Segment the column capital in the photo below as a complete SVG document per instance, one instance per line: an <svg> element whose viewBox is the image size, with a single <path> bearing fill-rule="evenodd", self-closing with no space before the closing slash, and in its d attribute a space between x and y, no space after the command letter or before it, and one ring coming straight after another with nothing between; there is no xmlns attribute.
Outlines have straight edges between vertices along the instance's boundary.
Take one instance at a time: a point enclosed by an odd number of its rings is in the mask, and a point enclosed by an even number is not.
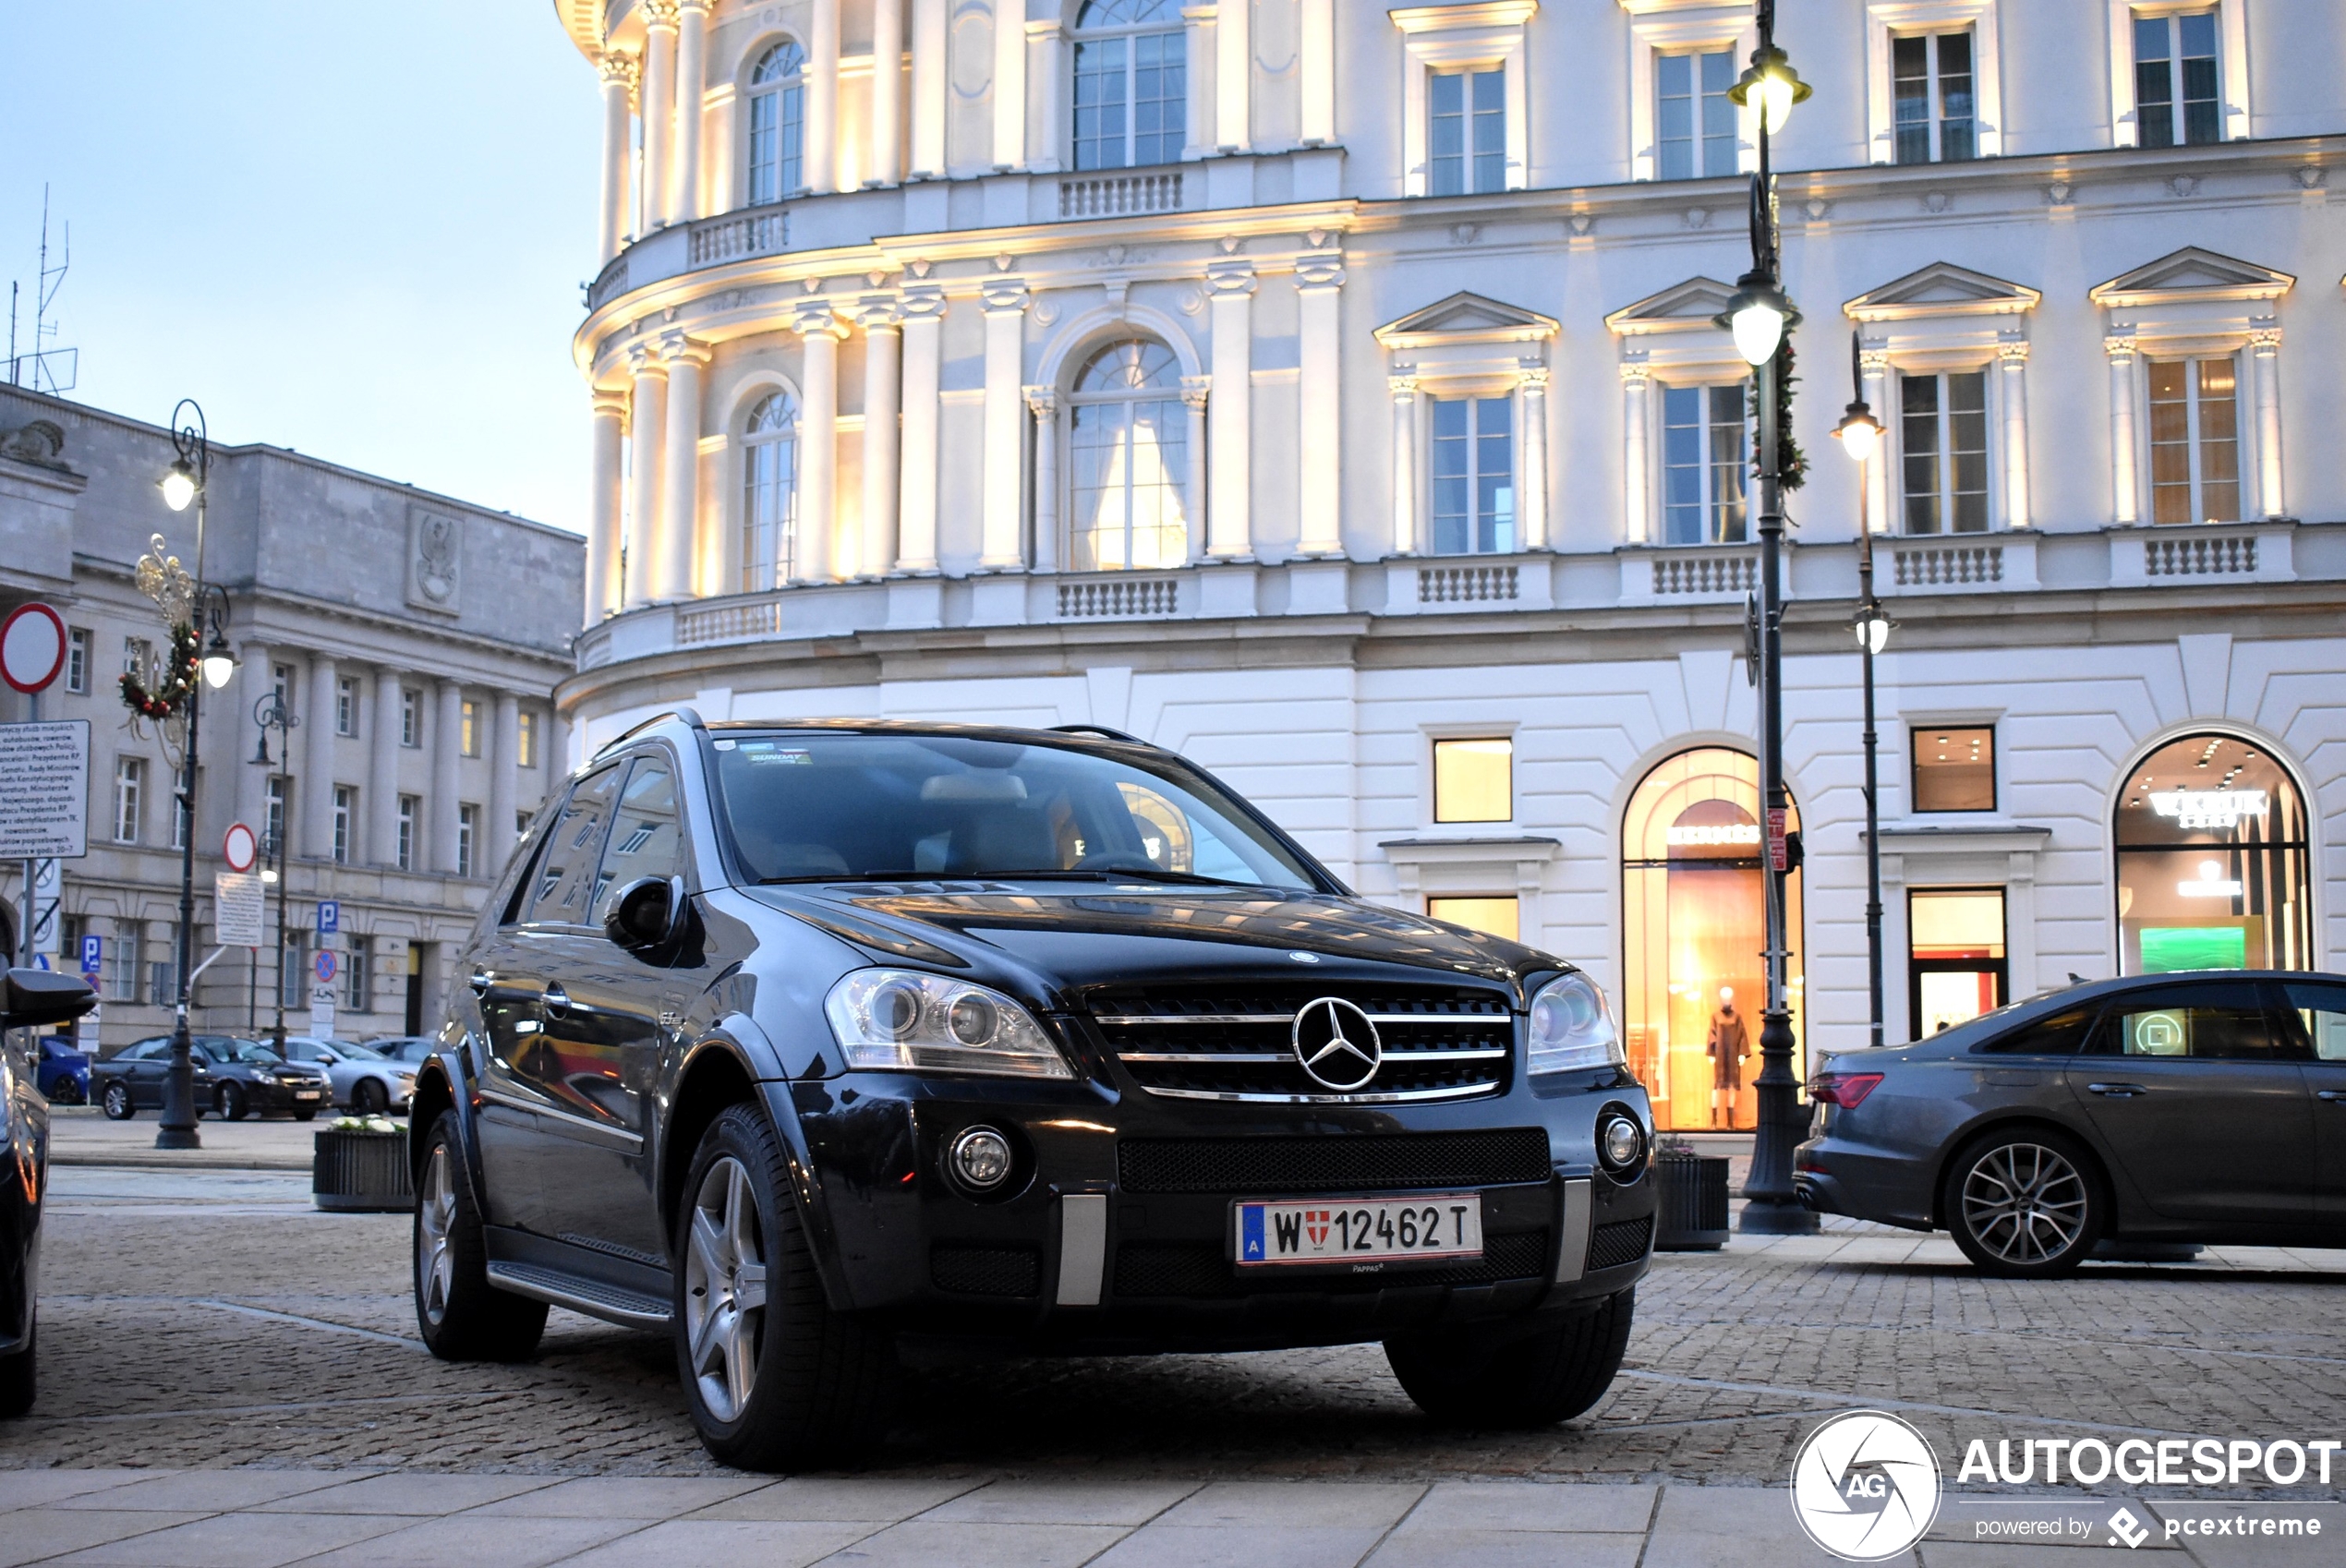
<svg viewBox="0 0 2346 1568"><path fill-rule="evenodd" d="M1653 369L1645 348L1624 348L1618 367L1619 375L1624 383L1643 384L1650 382Z"/></svg>
<svg viewBox="0 0 2346 1568"><path fill-rule="evenodd" d="M1386 379L1390 394L1396 402L1413 402L1419 390L1419 379L1414 365L1395 365Z"/></svg>
<svg viewBox="0 0 2346 1568"><path fill-rule="evenodd" d="M695 342L683 331L676 330L663 333L658 341L659 355L662 361L670 364L687 363L704 367L710 361L713 352L706 345Z"/></svg>
<svg viewBox="0 0 2346 1568"><path fill-rule="evenodd" d="M591 396L591 410L594 415L624 417L628 405L628 393L623 390L609 391L596 388Z"/></svg>
<svg viewBox="0 0 2346 1568"><path fill-rule="evenodd" d="M2248 340L2255 357L2269 357L2277 355L2281 340L2281 332L2276 315L2251 318Z"/></svg>
<svg viewBox="0 0 2346 1568"><path fill-rule="evenodd" d="M857 325L867 332L892 330L902 320L906 312L904 302L892 293L882 292L864 295L857 298L852 311Z"/></svg>
<svg viewBox="0 0 2346 1568"><path fill-rule="evenodd" d="M1518 384L1526 392L1544 395L1550 384L1551 371L1543 362L1534 357L1527 356L1518 361Z"/></svg>
<svg viewBox="0 0 2346 1568"><path fill-rule="evenodd" d="M650 339L644 339L628 344L625 354L631 375L637 378L651 376L664 378L666 371L665 363L658 343Z"/></svg>
<svg viewBox="0 0 2346 1568"><path fill-rule="evenodd" d="M2130 361L2135 354L2137 346L2133 325L2129 323L2122 326L2115 325L2105 332L2104 344L2105 354L2113 364Z"/></svg>
<svg viewBox="0 0 2346 1568"><path fill-rule="evenodd" d="M647 30L658 29L675 30L679 20L679 0L641 0L640 8Z"/></svg>
<svg viewBox="0 0 2346 1568"><path fill-rule="evenodd" d="M1208 291L1216 298L1249 296L1254 293L1258 285L1253 262L1244 259L1229 259L1210 263L1205 271Z"/></svg>
<svg viewBox="0 0 2346 1568"><path fill-rule="evenodd" d="M2030 344L2024 328L2013 327L1999 330L1997 351L2000 361L2009 364L2026 362L2029 356Z"/></svg>
<svg viewBox="0 0 2346 1568"><path fill-rule="evenodd" d="M1331 290L1342 286L1347 277L1341 251L1316 251L1299 256L1296 265L1297 287L1304 291Z"/></svg>
<svg viewBox="0 0 2346 1568"><path fill-rule="evenodd" d="M679 14L698 13L705 17L710 7L707 0L674 0L674 8Z"/></svg>
<svg viewBox="0 0 2346 1568"><path fill-rule="evenodd" d="M907 319L921 318L940 319L946 314L948 304L943 285L932 282L904 284L899 295L901 315Z"/></svg>
<svg viewBox="0 0 2346 1568"><path fill-rule="evenodd" d="M1180 379L1180 394L1185 405L1193 410L1203 410L1206 405L1210 392L1212 377L1204 375L1184 377Z"/></svg>
<svg viewBox="0 0 2346 1568"><path fill-rule="evenodd" d="M1028 385L1022 388L1022 394L1031 411L1038 420L1046 420L1055 417L1059 406L1059 395L1056 388L1046 385Z"/></svg>
<svg viewBox="0 0 2346 1568"><path fill-rule="evenodd" d="M982 291L983 308L987 316L1023 313L1030 301L1030 294L1022 279L1011 276L998 276L986 279Z"/></svg>
<svg viewBox="0 0 2346 1568"><path fill-rule="evenodd" d="M849 329L840 320L835 308L827 296L809 295L792 304L790 329L805 339L827 334L837 340L845 338Z"/></svg>
<svg viewBox="0 0 2346 1568"><path fill-rule="evenodd" d="M638 79L640 69L638 59L635 54L621 50L609 50L599 55L597 63L600 78L607 84L620 84L632 89Z"/></svg>

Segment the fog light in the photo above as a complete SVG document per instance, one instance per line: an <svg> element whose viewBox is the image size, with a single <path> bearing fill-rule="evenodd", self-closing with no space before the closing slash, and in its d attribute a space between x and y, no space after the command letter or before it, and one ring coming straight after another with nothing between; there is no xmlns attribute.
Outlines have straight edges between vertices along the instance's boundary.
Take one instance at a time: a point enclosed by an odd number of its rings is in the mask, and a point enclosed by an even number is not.
<svg viewBox="0 0 2346 1568"><path fill-rule="evenodd" d="M1633 1118L1617 1114L1606 1118L1598 1128L1598 1150L1601 1160L1609 1171L1618 1174L1633 1173L1643 1164L1645 1140L1642 1130Z"/></svg>
<svg viewBox="0 0 2346 1568"><path fill-rule="evenodd" d="M985 1193L998 1188L1009 1176L1013 1164L1011 1148L1004 1134L987 1126L967 1128L955 1138L949 1150L948 1161L950 1173L958 1183L973 1193Z"/></svg>

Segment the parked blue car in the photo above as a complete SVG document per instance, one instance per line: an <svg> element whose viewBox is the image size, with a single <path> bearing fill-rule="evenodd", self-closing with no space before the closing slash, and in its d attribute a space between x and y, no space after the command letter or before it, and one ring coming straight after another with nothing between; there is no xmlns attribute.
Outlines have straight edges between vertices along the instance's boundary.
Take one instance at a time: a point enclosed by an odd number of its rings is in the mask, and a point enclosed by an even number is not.
<svg viewBox="0 0 2346 1568"><path fill-rule="evenodd" d="M72 1035L63 1034L41 1037L35 1080L40 1092L54 1104L83 1105L90 1103L90 1056L75 1048Z"/></svg>

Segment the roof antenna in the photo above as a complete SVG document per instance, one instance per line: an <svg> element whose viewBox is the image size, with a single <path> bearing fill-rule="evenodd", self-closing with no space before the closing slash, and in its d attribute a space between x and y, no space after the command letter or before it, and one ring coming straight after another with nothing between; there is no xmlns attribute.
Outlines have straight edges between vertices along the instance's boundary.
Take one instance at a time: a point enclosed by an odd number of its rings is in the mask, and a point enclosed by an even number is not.
<svg viewBox="0 0 2346 1568"><path fill-rule="evenodd" d="M28 360L32 389L55 396L74 389L78 380L78 351L70 348L51 349L46 344L56 337L59 326L46 320L70 266L70 224L64 224L61 259L54 268L49 261L49 187L44 183L41 237L35 295L35 316L30 353L19 355L17 344L18 285L12 282L8 371L9 385L25 385Z"/></svg>

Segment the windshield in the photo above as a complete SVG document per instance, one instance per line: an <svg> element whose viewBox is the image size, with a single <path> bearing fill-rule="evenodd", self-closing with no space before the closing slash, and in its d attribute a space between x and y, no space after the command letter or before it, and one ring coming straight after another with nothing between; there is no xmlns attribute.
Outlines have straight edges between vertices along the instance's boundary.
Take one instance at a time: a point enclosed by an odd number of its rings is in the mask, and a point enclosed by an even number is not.
<svg viewBox="0 0 2346 1568"><path fill-rule="evenodd" d="M1304 865L1211 784L1170 757L1148 770L1077 749L972 738L800 731L714 740L720 803L749 876L758 881L1093 874L1310 888L1318 881Z"/></svg>
<svg viewBox="0 0 2346 1568"><path fill-rule="evenodd" d="M281 1060L273 1051L260 1042L222 1037L204 1037L194 1043L214 1062L240 1062L263 1065L274 1065Z"/></svg>

